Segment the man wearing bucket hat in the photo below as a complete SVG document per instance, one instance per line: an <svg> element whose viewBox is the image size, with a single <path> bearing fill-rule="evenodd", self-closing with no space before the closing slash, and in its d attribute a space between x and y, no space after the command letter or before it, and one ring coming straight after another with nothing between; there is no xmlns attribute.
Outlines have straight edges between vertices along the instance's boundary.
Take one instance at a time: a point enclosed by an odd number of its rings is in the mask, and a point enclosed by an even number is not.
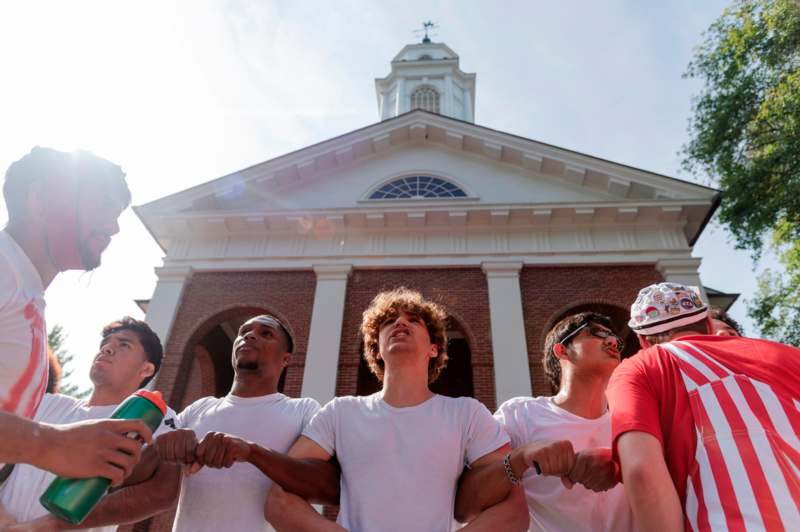
<svg viewBox="0 0 800 532"><path fill-rule="evenodd" d="M248 320L240 327L232 349L234 379L231 391L225 397L203 397L184 409L178 416L178 423L183 428L160 436L155 443L162 460L185 464L189 475L183 479L173 530L194 532L227 530L234 531L274 530L263 518L263 506L273 480L251 464L237 461L232 449L223 444L233 439L247 448L256 447L273 451L273 455L283 455L296 440L320 407L316 400L309 398L292 399L278 392L278 382L294 350L294 341L287 327L274 315L259 315Z"/></svg>
<svg viewBox="0 0 800 532"><path fill-rule="evenodd" d="M643 288L631 308L630 324L644 349L621 364L612 377L607 393L612 415L613 448L621 466L624 484L638 527L643 530L794 529L800 521L800 383L800 350L770 341L728 336L713 336L707 306L693 289L674 283L660 283Z"/></svg>
<svg viewBox="0 0 800 532"><path fill-rule="evenodd" d="M102 420L66 426L52 426L29 421L35 413L44 394L48 378L47 335L44 317L44 291L59 272L70 270L91 270L99 265L101 254L118 231L117 218L130 202L130 195L121 170L117 165L86 152L66 153L36 146L31 153L9 166L3 188L9 222L0 235L0 481L12 470L2 463L30 463L40 468L71 477L105 476L117 486L139 460L141 445L123 434L136 431L148 442L151 436L149 428L140 420Z"/></svg>

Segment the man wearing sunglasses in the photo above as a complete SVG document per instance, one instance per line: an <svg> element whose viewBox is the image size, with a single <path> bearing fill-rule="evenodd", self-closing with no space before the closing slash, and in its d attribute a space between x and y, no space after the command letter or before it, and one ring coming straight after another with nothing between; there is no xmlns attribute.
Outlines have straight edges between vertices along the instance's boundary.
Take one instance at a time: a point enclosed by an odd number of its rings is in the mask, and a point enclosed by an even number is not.
<svg viewBox="0 0 800 532"><path fill-rule="evenodd" d="M605 390L612 373L619 364L623 343L613 331L609 318L598 313L586 312L567 317L557 323L546 335L543 362L546 375L557 395L514 398L501 405L495 415L510 437L513 450L501 463L468 474L481 475L481 493L474 495L475 500L501 498L514 484L523 483L530 516L530 530L632 530L632 517L611 451L611 425L605 397Z"/></svg>

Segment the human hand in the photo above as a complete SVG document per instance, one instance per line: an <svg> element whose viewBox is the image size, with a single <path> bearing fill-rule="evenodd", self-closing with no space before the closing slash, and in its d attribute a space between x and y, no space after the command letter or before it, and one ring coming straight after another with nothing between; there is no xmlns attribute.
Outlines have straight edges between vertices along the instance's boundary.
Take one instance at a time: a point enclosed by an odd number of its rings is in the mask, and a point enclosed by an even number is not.
<svg viewBox="0 0 800 532"><path fill-rule="evenodd" d="M173 462L183 464L196 464L196 450L198 443L197 437L194 431L190 429L176 429L162 434L156 439L155 444L156 449L160 458L167 462Z"/></svg>
<svg viewBox="0 0 800 532"><path fill-rule="evenodd" d="M575 464L567 477L574 483L578 483L595 492L602 492L612 488L619 482L619 475L618 468L612 457L612 450L608 448L596 448L579 451L576 455Z"/></svg>
<svg viewBox="0 0 800 532"><path fill-rule="evenodd" d="M228 434L216 432L208 432L198 446L196 451L197 461L206 466L214 468L229 468L236 462L240 462L247 461L250 455L251 448L251 444L245 440Z"/></svg>
<svg viewBox="0 0 800 532"><path fill-rule="evenodd" d="M542 441L530 443L521 448L523 459L527 468L534 467L539 475L560 476L566 487L571 488L572 484L567 477L567 476L574 466L575 462L575 454L571 442L567 440L561 440L557 441Z"/></svg>
<svg viewBox="0 0 800 532"><path fill-rule="evenodd" d="M32 464L61 476L77 478L102 477L110 479L112 486L118 486L129 475L140 460L142 444L152 442L152 434L150 429L141 419L108 419L104 420L93 420L63 425L40 424L39 442L41 450ZM137 433L137 438L127 437L128 433Z"/></svg>

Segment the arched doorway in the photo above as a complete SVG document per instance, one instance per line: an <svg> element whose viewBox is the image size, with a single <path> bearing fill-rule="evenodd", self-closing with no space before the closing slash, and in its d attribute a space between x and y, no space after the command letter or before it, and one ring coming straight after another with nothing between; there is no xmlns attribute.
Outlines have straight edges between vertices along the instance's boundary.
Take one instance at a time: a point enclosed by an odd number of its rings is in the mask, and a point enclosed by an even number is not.
<svg viewBox="0 0 800 532"><path fill-rule="evenodd" d="M435 393L452 397L459 397L463 396L474 397L474 391L471 352L468 340L463 329L456 320L451 317L446 322L448 343L447 345L448 357L447 365L437 380L429 388ZM370 369L363 355L363 340L360 347L361 354L358 371L356 395L362 396L374 393L380 389L381 385Z"/></svg>
<svg viewBox="0 0 800 532"><path fill-rule="evenodd" d="M562 319L568 316L584 312L594 312L608 316L611 320L615 330L621 337L625 344L623 349L622 358L627 358L639 351L640 347L636 334L628 327L627 322L629 318L629 310L613 305L604 303L585 303L570 308L560 314L549 323L547 330L548 330Z"/></svg>

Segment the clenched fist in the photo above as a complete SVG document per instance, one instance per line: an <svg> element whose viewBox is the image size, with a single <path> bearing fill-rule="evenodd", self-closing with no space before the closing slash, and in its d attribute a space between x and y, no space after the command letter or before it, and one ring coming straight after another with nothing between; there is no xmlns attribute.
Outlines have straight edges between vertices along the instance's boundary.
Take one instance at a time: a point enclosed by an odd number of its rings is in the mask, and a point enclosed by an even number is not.
<svg viewBox="0 0 800 532"><path fill-rule="evenodd" d="M161 434L156 440L155 445L161 459L168 462L174 462L182 464L193 464L197 462L196 457L196 449L198 445L198 441L195 432L190 429L178 429Z"/></svg>
<svg viewBox="0 0 800 532"><path fill-rule="evenodd" d="M562 483L569 489L573 485L568 476L575 463L575 454L571 442L566 440L558 441L539 441L530 443L514 450L511 456L511 467L519 479L528 468L534 468L539 475L557 476L561 477Z"/></svg>
<svg viewBox="0 0 800 532"><path fill-rule="evenodd" d="M569 473L568 478L574 483L579 483L583 485L588 489L597 492L605 491L615 486L620 481L618 468L612 457L612 452L610 448L595 448L581 451L577 453L574 467Z"/></svg>
<svg viewBox="0 0 800 532"><path fill-rule="evenodd" d="M243 462L248 460L251 450L251 444L245 440L228 434L216 432L209 432L205 436L196 449L196 457L198 462L203 465L214 468L229 468L236 462Z"/></svg>

